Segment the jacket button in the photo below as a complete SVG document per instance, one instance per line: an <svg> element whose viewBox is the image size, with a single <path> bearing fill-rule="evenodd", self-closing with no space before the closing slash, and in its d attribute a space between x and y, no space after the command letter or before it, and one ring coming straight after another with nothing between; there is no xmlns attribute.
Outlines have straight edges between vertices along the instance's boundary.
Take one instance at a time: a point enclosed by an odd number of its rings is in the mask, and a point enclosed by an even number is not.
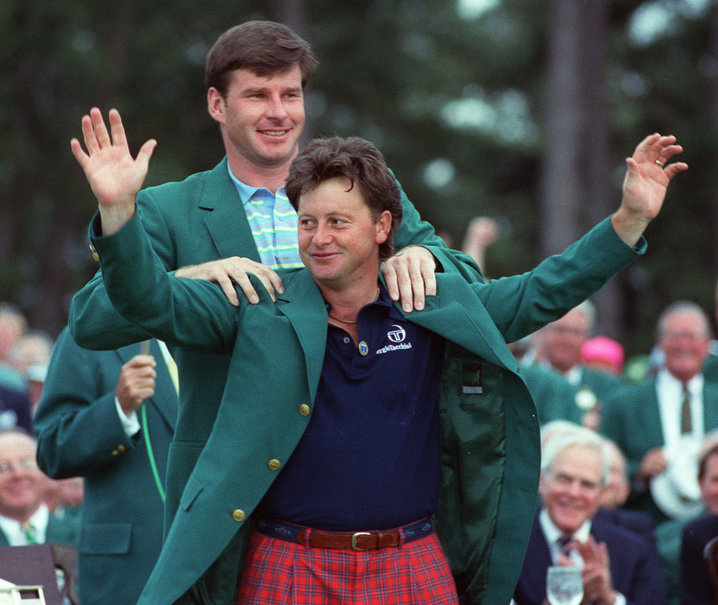
<svg viewBox="0 0 718 605"><path fill-rule="evenodd" d="M116 449L114 449L111 453L112 456L115 457L119 456L119 451Z"/></svg>
<svg viewBox="0 0 718 605"><path fill-rule="evenodd" d="M268 465L269 469L274 470L278 470L281 466L281 462L277 459L271 459L268 461Z"/></svg>
<svg viewBox="0 0 718 605"><path fill-rule="evenodd" d="M235 521L240 522L244 520L246 515L244 511L240 509L235 509L232 513L232 517Z"/></svg>
<svg viewBox="0 0 718 605"><path fill-rule="evenodd" d="M117 451L121 453L125 452L126 450L125 446L123 444L119 444L117 447Z"/></svg>
<svg viewBox="0 0 718 605"><path fill-rule="evenodd" d="M311 407L307 404L301 404L299 407L299 413L304 416L309 416L311 412Z"/></svg>

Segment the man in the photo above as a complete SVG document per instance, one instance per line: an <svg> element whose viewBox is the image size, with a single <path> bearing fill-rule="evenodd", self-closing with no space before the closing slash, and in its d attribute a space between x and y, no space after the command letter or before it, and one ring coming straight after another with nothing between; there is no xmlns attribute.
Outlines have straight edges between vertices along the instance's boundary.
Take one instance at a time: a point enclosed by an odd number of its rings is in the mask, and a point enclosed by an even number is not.
<svg viewBox="0 0 718 605"><path fill-rule="evenodd" d="M79 591L82 604L135 603L160 552L162 542L164 485L168 451L177 415L177 394L165 360L172 361L156 340L152 342L147 354L142 354L137 344L112 351L91 351L78 347L66 328L58 338L52 357L41 400L35 419L35 430L38 437L38 461L41 469L54 479L84 476L84 491L79 546Z"/></svg>
<svg viewBox="0 0 718 605"><path fill-rule="evenodd" d="M30 433L32 432L31 402L28 387L23 377L11 364L9 358L9 352L15 344L27 330L27 323L22 313L16 308L8 303L0 302L0 430L6 430L18 427Z"/></svg>
<svg viewBox="0 0 718 605"><path fill-rule="evenodd" d="M602 426L602 432L616 443L627 456L633 491L629 505L650 512L656 523L680 516L682 512L671 505L672 500L691 495L682 488L666 493L668 499L660 500L661 492L651 485L660 476L667 480L689 479L695 483L695 475L663 475L668 469L669 462L680 461L691 450L694 465L699 445L707 432L718 427L718 386L705 380L702 374L702 366L709 352L711 336L708 319L704 311L696 304L686 301L681 301L668 306L658 319L657 342L665 358L664 366L655 377L619 390L605 402Z"/></svg>
<svg viewBox="0 0 718 605"><path fill-rule="evenodd" d="M182 601L231 602L240 561L236 548L247 543L255 511L259 517L239 584L241 602L267 602L262 580L285 582L263 565L264 533L273 533L274 541L294 536L305 543L352 540L354 549L376 548L404 533L390 528L410 523L417 544L386 555L390 565L419 548L433 550L442 601L426 593L431 584L416 578L419 602L453 602L438 546L421 517L436 512L443 550L450 558L459 593L466 602L507 602L518 574L537 473L537 423L528 391L516 373L518 366L504 342L519 339L582 300L631 257L646 225L659 212L669 180L688 166L664 163L681 150L674 137L648 136L627 161L628 169L621 208L562 256L549 259L532 273L471 287L455 272L442 275L443 295L430 298L430 308L418 314L397 314L377 277L379 261L391 254L391 240L401 216L399 191L376 150L364 142L319 141L299 156L287 186L288 197L298 209L299 250L307 269L282 273L288 286L275 303L266 291L258 304L231 309L216 285L167 276L143 233L135 203L155 143L147 142L132 161L118 112L111 111L111 137L101 119L84 121L87 154L75 140L72 147L100 204L101 217L91 231L102 262L102 275L114 304L133 321L170 342L233 354L220 408L207 407L205 399L182 396L174 444L176 469L167 476L181 478L182 497L158 562L139 602L151 603ZM443 377L455 386L444 386L437 410L434 401L438 386L437 336L448 338ZM444 482L439 499L438 412L443 418ZM423 410L384 422L386 400L399 404L398 410ZM293 577L298 592L307 580L310 591L321 590L308 579ZM308 558L333 556L321 548L303 552ZM260 523L262 517L278 517L290 524ZM349 536L325 536L326 530L351 530ZM392 583L378 581L379 599ZM319 529L308 536L297 524ZM180 375L198 372L180 364ZM378 371L382 384L371 382Z"/></svg>
<svg viewBox="0 0 718 605"><path fill-rule="evenodd" d="M602 490L607 485L610 471L610 455L602 438L588 429L578 427L573 430L560 431L546 443L541 464L540 492L542 505L535 519L524 563L514 596L517 605L545 604L547 568L552 565L581 565L584 585L584 602L604 605L625 603L659 605L665 601L665 587L658 558L645 539L629 530L596 517Z"/></svg>
<svg viewBox="0 0 718 605"><path fill-rule="evenodd" d="M38 469L35 458L36 452L36 442L30 435L18 430L0 431L0 546L20 546L50 542L57 542L77 546L77 529L75 516L58 516L51 514L47 507L43 502L47 479Z"/></svg>
<svg viewBox="0 0 718 605"><path fill-rule="evenodd" d="M678 586L681 574L680 565L680 556L683 539L683 530L693 521L708 516L718 515L718 435L715 431L706 437L702 444L698 459L698 482L700 487L701 501L704 506L700 511L690 517L670 520L660 524L655 531L656 539L663 566L668 588L668 605L678 605L681 601L681 591ZM702 539L708 537L708 533L698 533L691 530L687 542L694 538ZM697 579L701 577L700 570L705 569L702 562L694 571ZM692 570L686 569L686 574L692 574ZM699 594L701 589L697 587ZM702 581L698 580L697 585Z"/></svg>
<svg viewBox="0 0 718 605"><path fill-rule="evenodd" d="M601 403L613 390L622 385L622 381L614 375L587 366L581 362L581 348L591 336L595 320L595 308L591 302L586 300L558 320L543 328L541 340L542 346L541 356L549 366L561 374L574 389L574 407L571 417L566 419L582 423L590 428L598 429Z"/></svg>
<svg viewBox="0 0 718 605"><path fill-rule="evenodd" d="M217 122L227 155L213 170L193 175L181 183L173 183L141 191L137 199L143 218L143 224L167 270L181 269L177 275L207 278L219 282L229 300L238 305L235 282L253 303L259 298L247 275L255 274L271 294L282 291L281 280L272 269L301 266L296 243L296 213L286 199L283 186L305 122L303 91L317 62L308 44L283 24L253 21L231 28L220 37L208 54L206 69L207 103L210 116ZM477 266L465 255L450 251L402 194L404 219L394 241L399 253L381 263L392 300L401 299L406 308L422 309L424 293L435 294L434 268L459 271L471 280L481 280ZM112 349L147 338L146 333L119 316L109 302L99 275L76 295L70 313L75 325L78 344L91 349ZM179 348L173 351L177 363L197 370L181 376L183 396L193 400L202 399L209 408L218 409L227 375L230 358L210 352ZM170 522L181 498L171 474L174 465L170 465L165 518ZM83 121L83 131L90 130L103 119L95 108ZM197 435L207 434L212 426L197 425ZM194 460L200 450L181 452Z"/></svg>

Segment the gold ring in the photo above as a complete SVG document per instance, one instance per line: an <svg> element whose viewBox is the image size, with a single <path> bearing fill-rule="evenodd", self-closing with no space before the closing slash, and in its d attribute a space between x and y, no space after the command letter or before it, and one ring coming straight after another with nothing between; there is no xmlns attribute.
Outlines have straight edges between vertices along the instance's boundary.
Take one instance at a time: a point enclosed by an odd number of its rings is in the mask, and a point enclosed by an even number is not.
<svg viewBox="0 0 718 605"><path fill-rule="evenodd" d="M657 159L656 158L655 163L662 167L664 167L665 163L661 161Z"/></svg>

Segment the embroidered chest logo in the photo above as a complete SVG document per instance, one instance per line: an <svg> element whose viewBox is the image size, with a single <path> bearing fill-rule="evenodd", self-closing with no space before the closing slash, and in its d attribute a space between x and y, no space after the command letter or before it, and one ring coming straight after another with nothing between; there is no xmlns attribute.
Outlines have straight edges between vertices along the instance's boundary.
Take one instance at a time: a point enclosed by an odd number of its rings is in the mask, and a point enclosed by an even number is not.
<svg viewBox="0 0 718 605"><path fill-rule="evenodd" d="M377 350L377 354L381 354L398 350L411 349L413 345L409 342L405 342L406 336L406 332L404 328L397 324L393 324L387 334L387 338L391 344L388 344Z"/></svg>

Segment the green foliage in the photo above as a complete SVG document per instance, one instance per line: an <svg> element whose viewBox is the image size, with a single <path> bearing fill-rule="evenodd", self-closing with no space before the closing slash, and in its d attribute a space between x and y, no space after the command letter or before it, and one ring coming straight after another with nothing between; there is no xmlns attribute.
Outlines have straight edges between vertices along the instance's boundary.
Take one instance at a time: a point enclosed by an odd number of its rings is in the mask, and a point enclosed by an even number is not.
<svg viewBox="0 0 718 605"><path fill-rule="evenodd" d="M92 106L120 108L134 150L150 136L159 140L147 184L174 180L215 165L223 153L217 130L206 112L203 79L204 55L218 35L232 25L251 18L275 18L284 2L175 1L169 4L155 0L30 2L4 0L0 5L0 187L0 298L22 305L34 326L56 333L65 321L69 297L96 268L86 249L86 227L93 210L93 198L69 150L69 138L80 135L80 118ZM529 269L537 263L539 178L542 154L552 151L542 132L548 0L506 0L471 19L460 18L455 3L444 0L349 0L342 2L292 0L302 6L306 36L315 48L321 63L307 90L311 134L361 135L377 143L420 212L459 246L470 218L480 214L498 218L504 235L488 252L488 274L496 277ZM614 171L612 189L618 202L623 159L643 136L654 130L676 133L684 145L691 170L672 186L664 215L648 230L651 247L639 268L624 276L624 292L630 302L626 322L634 338L628 351L644 350L650 345L655 314L673 298L691 298L707 307L711 306L716 259L715 228L716 169L714 99L717 60L710 47L711 19L680 10L681 0L657 3L615 0L609 3L607 89ZM675 9L670 30L649 44L638 46L629 39L630 20L649 3Z"/></svg>

